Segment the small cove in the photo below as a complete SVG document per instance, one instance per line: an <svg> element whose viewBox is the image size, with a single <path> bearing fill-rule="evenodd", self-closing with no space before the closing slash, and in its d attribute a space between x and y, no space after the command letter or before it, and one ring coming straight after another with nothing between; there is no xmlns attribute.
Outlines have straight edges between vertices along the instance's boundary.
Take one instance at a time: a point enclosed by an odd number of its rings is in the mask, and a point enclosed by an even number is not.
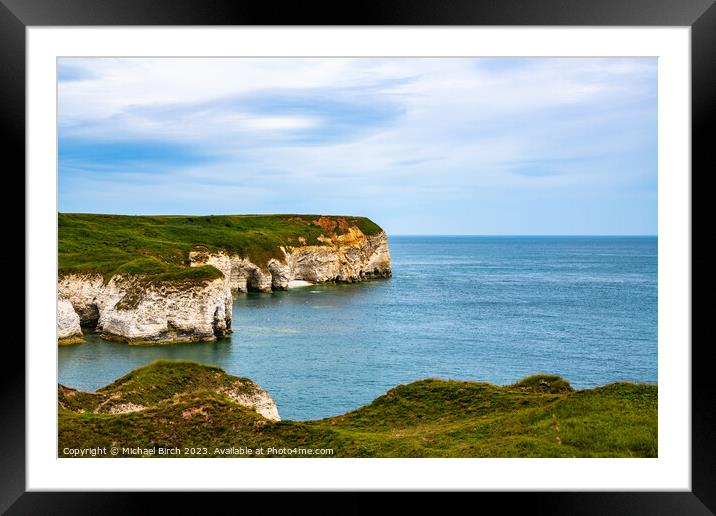
<svg viewBox="0 0 716 516"><path fill-rule="evenodd" d="M371 401L393 386L426 377L439 377L507 384L532 373L545 372L563 375L576 387L590 387L618 380L653 382L657 381L657 237L390 237L394 278L357 284L311 285L271 294L241 294L234 300L232 336L216 342L139 347L105 341L88 334L86 344L59 348L59 383L89 391L107 384L131 370L159 358L192 360L221 367L231 374L249 377L271 393L283 419L316 419L343 413Z"/></svg>

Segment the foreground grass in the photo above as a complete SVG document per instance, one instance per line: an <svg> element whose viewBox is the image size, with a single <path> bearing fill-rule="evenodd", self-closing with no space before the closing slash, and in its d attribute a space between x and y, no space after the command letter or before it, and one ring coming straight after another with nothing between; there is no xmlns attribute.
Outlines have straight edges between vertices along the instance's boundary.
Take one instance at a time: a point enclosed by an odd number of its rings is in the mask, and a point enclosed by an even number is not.
<svg viewBox="0 0 716 516"><path fill-rule="evenodd" d="M626 383L616 383L594 389L574 391L561 377L546 375L532 376L512 385L502 387L484 383L427 379L395 387L369 404L346 414L317 421L295 422L291 421L271 422L220 394L217 388L238 380L217 368L181 361L159 361L135 371L95 393L84 393L60 387L59 426L59 456L68 456L63 450L71 448L119 447L151 449L179 447L181 456L196 456L196 449L201 449L200 456L224 456L221 450L232 447L256 448L331 448L333 457L655 457L657 453L657 386ZM120 404L128 402L146 406L144 410L122 414L101 413L107 403ZM275 456L279 453L264 452L264 456Z"/></svg>
<svg viewBox="0 0 716 516"><path fill-rule="evenodd" d="M248 258L259 266L265 267L270 258L281 258L280 246L300 245L301 240L307 244L317 244L319 236L331 233L340 234L345 230L345 224L358 227L367 235L379 233L382 229L366 217L322 217L318 215L236 215L214 216L140 216L81 214L58 214L58 255L60 275L68 273L101 273L107 279L117 273L140 273L154 280L202 280L220 277L221 273L212 266L188 268L188 257L191 250L201 248L209 251L226 250ZM327 219L333 221L345 220L344 224L327 230L318 223Z"/></svg>

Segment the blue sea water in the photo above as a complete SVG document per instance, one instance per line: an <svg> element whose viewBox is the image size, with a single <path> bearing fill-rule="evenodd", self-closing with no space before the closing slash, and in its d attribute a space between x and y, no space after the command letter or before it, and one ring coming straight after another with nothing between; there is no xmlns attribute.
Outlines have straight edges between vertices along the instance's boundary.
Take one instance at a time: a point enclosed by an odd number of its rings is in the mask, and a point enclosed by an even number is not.
<svg viewBox="0 0 716 516"><path fill-rule="evenodd" d="M59 382L83 390L95 390L137 367L159 358L187 359L220 366L231 374L249 377L271 392L283 419L317 419L343 413L371 401L395 385L429 377L487 381L504 385L541 371L562 375L580 389L619 380L657 382L657 237L398 237L389 238L394 277L361 284L313 286L268 294L240 294L234 303L232 336L219 342L148 347L134 347L89 336L87 344L59 348Z"/></svg>

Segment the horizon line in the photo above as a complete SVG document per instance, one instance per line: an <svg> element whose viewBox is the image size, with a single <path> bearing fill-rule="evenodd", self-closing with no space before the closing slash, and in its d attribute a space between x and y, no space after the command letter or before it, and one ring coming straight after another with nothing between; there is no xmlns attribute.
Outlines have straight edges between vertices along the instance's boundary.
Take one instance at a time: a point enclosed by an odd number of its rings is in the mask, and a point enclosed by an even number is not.
<svg viewBox="0 0 716 516"><path fill-rule="evenodd" d="M428 234L406 233L401 233L397 234L388 234L389 237L421 237L431 236L440 237L658 237L658 234L617 234L597 233L593 234L583 233L556 234L538 233L531 234L513 233L501 233L479 234L466 233L454 234Z"/></svg>

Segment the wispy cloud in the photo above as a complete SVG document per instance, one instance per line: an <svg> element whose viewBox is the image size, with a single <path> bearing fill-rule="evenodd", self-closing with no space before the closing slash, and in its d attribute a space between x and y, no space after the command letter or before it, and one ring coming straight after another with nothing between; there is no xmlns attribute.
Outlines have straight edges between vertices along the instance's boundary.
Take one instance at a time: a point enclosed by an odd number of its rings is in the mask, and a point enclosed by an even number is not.
<svg viewBox="0 0 716 516"><path fill-rule="evenodd" d="M539 58L341 59L150 59L62 58L59 63L59 161L60 210L147 213L339 212L370 215L393 233L563 233L652 233L656 231L656 59ZM589 218L576 213L590 207L596 210Z"/></svg>
<svg viewBox="0 0 716 516"><path fill-rule="evenodd" d="M427 163L437 161L445 158L441 157L431 157L427 158L418 158L403 160L399 160L392 163L395 166L410 166Z"/></svg>

